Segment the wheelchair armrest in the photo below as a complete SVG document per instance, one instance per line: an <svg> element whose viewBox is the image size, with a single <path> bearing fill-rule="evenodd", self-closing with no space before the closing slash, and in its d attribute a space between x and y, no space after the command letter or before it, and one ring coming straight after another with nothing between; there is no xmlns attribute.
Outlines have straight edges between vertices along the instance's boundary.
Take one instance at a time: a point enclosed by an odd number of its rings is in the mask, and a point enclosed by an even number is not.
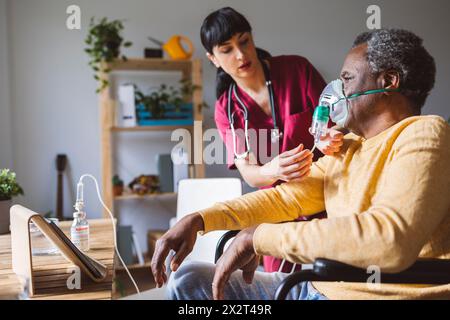
<svg viewBox="0 0 450 320"><path fill-rule="evenodd" d="M313 270L300 271L293 274L284 279L278 287L275 296L275 300L284 300L291 289L296 285L304 281L325 281L332 282L336 281L355 282L367 282L371 273L364 269L355 267L339 262L327 259L317 259L314 263ZM428 259L424 260L419 260L409 268L399 273L380 273L380 283L413 284L446 284L450 283L450 260L436 259Z"/></svg>
<svg viewBox="0 0 450 320"><path fill-rule="evenodd" d="M416 284L445 284L450 283L450 260L438 259L422 259L417 261L411 266L405 270L398 273L380 273L380 279L381 283ZM357 268L343 263L326 259L316 259L313 269L315 274L323 278L323 281L335 281L358 282L366 282L371 273L364 269Z"/></svg>
<svg viewBox="0 0 450 320"><path fill-rule="evenodd" d="M238 230L232 230L234 231L229 231L224 234L219 240L216 247L215 256L214 262L217 263L217 262L223 253L226 243L231 239L237 235L240 231Z"/></svg>
<svg viewBox="0 0 450 320"><path fill-rule="evenodd" d="M282 281L278 287L275 294L275 300L284 300L292 288L302 282L309 281L337 281L360 282L366 282L369 275L366 272L366 270L355 267L336 261L325 259L316 259L312 270L304 270L291 274Z"/></svg>
<svg viewBox="0 0 450 320"><path fill-rule="evenodd" d="M366 270L361 268L356 267L336 261L327 259L320 258L315 260L313 267L313 272L324 280L327 279L331 279L331 281L337 281L360 282L364 282L368 279L368 274Z"/></svg>

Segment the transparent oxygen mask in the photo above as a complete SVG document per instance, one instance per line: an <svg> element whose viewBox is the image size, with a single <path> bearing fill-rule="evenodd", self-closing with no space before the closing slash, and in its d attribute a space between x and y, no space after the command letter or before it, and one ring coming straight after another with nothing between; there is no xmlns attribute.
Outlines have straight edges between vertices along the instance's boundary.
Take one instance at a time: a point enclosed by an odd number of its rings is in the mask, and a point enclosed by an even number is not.
<svg viewBox="0 0 450 320"><path fill-rule="evenodd" d="M348 109L349 111L348 100L344 93L344 89L343 82L339 79L338 79L331 82L326 86L321 95L319 100L319 104L329 108L329 115L334 123L342 127L345 127L345 122L348 116Z"/></svg>

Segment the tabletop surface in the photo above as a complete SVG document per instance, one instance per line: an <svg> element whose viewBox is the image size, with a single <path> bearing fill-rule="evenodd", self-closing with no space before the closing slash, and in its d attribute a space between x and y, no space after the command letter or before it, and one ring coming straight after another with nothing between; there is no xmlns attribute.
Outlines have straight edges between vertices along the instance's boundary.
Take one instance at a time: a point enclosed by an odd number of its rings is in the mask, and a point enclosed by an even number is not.
<svg viewBox="0 0 450 320"><path fill-rule="evenodd" d="M35 287L39 287L39 292L29 299L71 299L82 300L87 299L91 300L96 299L111 299L112 295L112 283L114 264L114 245L112 225L110 219L98 219L96 220L89 220L90 230L90 249L87 253L90 257L97 260L108 267L108 272L110 275L110 281L86 286L80 290L75 289L70 291L66 290L63 292L57 288L66 283L67 275L67 269L74 265L69 262L60 254L48 256L32 256L33 272ZM16 275L12 269L11 234L0 235L0 299L17 299L23 288L21 278ZM69 236L71 221L64 221L59 224L60 228Z"/></svg>

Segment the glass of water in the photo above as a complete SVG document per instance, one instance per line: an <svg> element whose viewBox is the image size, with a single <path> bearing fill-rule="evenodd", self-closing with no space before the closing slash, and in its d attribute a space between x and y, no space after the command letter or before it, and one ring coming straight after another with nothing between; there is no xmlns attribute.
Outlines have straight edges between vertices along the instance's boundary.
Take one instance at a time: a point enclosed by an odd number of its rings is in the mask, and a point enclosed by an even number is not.
<svg viewBox="0 0 450 320"><path fill-rule="evenodd" d="M59 251L50 240L46 238L46 237L34 223L31 221L29 225L31 242L32 254L33 256L52 255L58 254ZM57 225L59 224L59 220L56 218L46 218L47 221L51 221Z"/></svg>

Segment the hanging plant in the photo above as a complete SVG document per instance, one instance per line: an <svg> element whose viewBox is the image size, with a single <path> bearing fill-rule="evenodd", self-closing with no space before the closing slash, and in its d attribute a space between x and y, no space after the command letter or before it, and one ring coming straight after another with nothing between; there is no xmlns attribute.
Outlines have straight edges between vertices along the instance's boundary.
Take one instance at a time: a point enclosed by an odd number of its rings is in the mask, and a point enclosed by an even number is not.
<svg viewBox="0 0 450 320"><path fill-rule="evenodd" d="M121 32L124 28L121 20L116 20L108 21L107 18L103 18L97 23L95 22L95 18L91 17L89 32L84 42L89 46L84 50L90 57L89 65L93 70L95 72L94 77L100 84L96 91L98 93L108 86L108 80L99 77L99 73L107 74L112 70L104 67L104 63L108 63L112 62L120 56L123 61L127 60L126 56L120 53L121 46L126 47L130 47L132 43L123 39Z"/></svg>

